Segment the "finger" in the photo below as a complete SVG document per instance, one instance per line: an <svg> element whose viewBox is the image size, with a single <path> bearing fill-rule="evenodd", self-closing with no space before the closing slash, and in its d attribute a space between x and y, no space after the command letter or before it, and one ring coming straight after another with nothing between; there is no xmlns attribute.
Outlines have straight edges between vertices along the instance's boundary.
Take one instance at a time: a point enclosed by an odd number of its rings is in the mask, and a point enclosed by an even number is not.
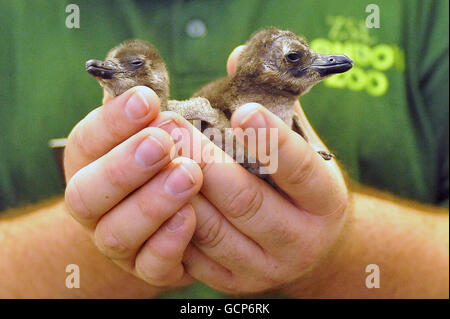
<svg viewBox="0 0 450 319"><path fill-rule="evenodd" d="M257 130L262 129L275 129L278 135L275 146L278 151L277 156L270 156L273 166L273 160L278 161L277 168L272 175L274 181L294 202L298 206L313 214L326 215L333 213L345 207L347 200L347 191L342 177L334 161L324 161L307 142L294 132L279 118L262 106L255 103L250 103L241 107L234 112L231 121L232 126L236 128ZM261 145L261 137L256 135L256 145ZM262 138L268 141L268 135L263 135ZM258 149L257 156L262 156Z"/></svg>
<svg viewBox="0 0 450 319"><path fill-rule="evenodd" d="M218 262L211 258L200 249L191 244L186 249L183 260L184 268L189 275L213 288L230 293L251 293L260 292L280 285L280 284L289 280L288 276L282 276L274 275L274 269L267 268L262 272L255 270L251 273L242 273L231 271ZM276 272L280 266L274 267ZM242 263L248 262L243 258Z"/></svg>
<svg viewBox="0 0 450 319"><path fill-rule="evenodd" d="M121 144L102 157L79 170L70 180L66 188L65 196L66 204L73 217L85 226L93 228L101 216L121 201L129 194L142 185L157 173L170 162L170 150L173 145L173 141L167 132L157 128L146 128Z"/></svg>
<svg viewBox="0 0 450 319"><path fill-rule="evenodd" d="M202 182L202 174L198 165L190 159L184 158L177 158L167 167L150 181L116 206L100 219L95 230L95 243L102 253L113 259L128 259L134 256L138 250L150 236L156 232L161 226L165 222L185 205L200 189Z"/></svg>
<svg viewBox="0 0 450 319"><path fill-rule="evenodd" d="M156 93L147 87L140 86L131 89L119 96L111 100L103 106L96 109L91 112L82 120L76 125L69 135L64 157L66 180L69 180L75 172L106 153L124 140L147 126L149 122L155 118L159 112L160 101Z"/></svg>
<svg viewBox="0 0 450 319"><path fill-rule="evenodd" d="M276 279L272 279L272 275L267 270L267 276L263 273L254 272L250 274L244 274L232 272L208 256L195 246L189 245L185 252L183 260L184 268L189 275L215 289L229 293L251 293L260 292L274 287L278 287L283 281ZM290 279L283 278L285 281Z"/></svg>
<svg viewBox="0 0 450 319"><path fill-rule="evenodd" d="M298 209L288 200L259 178L252 174L235 162L226 154L192 126L189 122L172 112L162 112L152 124L169 132L174 140L178 139L177 146L182 145L182 155L194 158L202 168L203 176L203 184L201 192L234 227L272 253L284 251L288 245L298 238L299 229L306 230L308 216L299 213ZM185 148L186 141L190 144Z"/></svg>
<svg viewBox="0 0 450 319"><path fill-rule="evenodd" d="M177 286L189 284L193 282L192 277L185 272L182 261L185 250L189 243L195 230L196 219L194 209L188 204L183 207L149 238L137 255L135 262L135 268L134 270L137 275L148 283L154 286Z"/></svg>
<svg viewBox="0 0 450 319"><path fill-rule="evenodd" d="M251 276L253 272L264 273L268 268L268 257L259 245L236 229L206 198L199 194L191 199L190 203L194 208L197 215L197 227L192 242L199 249L206 255L228 269L234 272Z"/></svg>
<svg viewBox="0 0 450 319"><path fill-rule="evenodd" d="M189 275L213 288L230 293L238 291L235 277L232 272L213 260L207 256L200 250L191 243L186 249L183 260L184 268Z"/></svg>
<svg viewBox="0 0 450 319"><path fill-rule="evenodd" d="M241 53L245 47L245 45L240 45L233 50L229 56L227 62L227 71L228 75L230 75L234 74L237 68L237 65L239 57Z"/></svg>

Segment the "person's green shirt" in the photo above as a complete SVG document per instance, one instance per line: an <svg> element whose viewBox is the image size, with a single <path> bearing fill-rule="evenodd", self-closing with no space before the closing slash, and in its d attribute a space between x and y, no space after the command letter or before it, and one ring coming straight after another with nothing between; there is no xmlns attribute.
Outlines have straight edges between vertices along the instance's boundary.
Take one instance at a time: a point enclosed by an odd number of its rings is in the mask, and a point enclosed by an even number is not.
<svg viewBox="0 0 450 319"><path fill-rule="evenodd" d="M448 205L449 175L449 51L449 1L377 1L380 17L380 28L367 28L365 19L372 13L365 11L367 4L358 0L330 1L247 0L243 1L97 1L77 0L80 11L80 28L66 27L66 8L72 1L18 1L0 0L0 129L0 210L63 193L63 186L47 143L50 138L66 136L74 125L89 111L100 104L102 91L99 84L83 70L85 61L92 58L103 58L109 49L126 39L139 38L152 42L160 51L168 66L171 77L171 99L185 99L204 84L224 74L227 56L234 47L245 42L254 31L272 25L304 35L315 50L324 53L345 53L356 62L352 71L331 78L314 88L300 100L308 117L320 135L337 156L352 179L401 196L435 204Z"/></svg>

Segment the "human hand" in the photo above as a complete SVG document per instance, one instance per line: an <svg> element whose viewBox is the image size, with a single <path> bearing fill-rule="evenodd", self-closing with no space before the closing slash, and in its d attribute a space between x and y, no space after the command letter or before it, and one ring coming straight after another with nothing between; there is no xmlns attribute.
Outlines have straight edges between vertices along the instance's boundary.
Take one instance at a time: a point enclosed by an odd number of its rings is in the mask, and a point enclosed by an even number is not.
<svg viewBox="0 0 450 319"><path fill-rule="evenodd" d="M65 202L72 216L87 229L100 251L124 269L154 286L179 286L191 283L193 279L185 271L181 262L184 251L190 240L195 229L196 221L193 209L188 203L189 199L200 190L202 182L202 174L200 168L192 160L185 158L171 159L169 155L174 140L163 130L155 127L147 127L159 114L159 97L148 87L136 87L113 99L105 94L104 105L95 109L76 125L68 137L64 162L67 185L65 196Z"/></svg>
<svg viewBox="0 0 450 319"><path fill-rule="evenodd" d="M226 155L205 137L201 136L203 148L202 154L211 154L208 160L194 153L192 142L199 138L198 133L187 121L172 113L164 113L151 125L158 125L170 133L183 134L183 148L188 148L193 157L200 159L204 180L201 193L190 200L197 217L197 227L192 241L186 251L183 262L188 273L197 279L219 290L234 293L253 293L273 289L281 285L299 281L316 268L336 243L344 223L348 199L348 191L336 161L324 161L315 151L327 149L312 129L298 104L296 108L302 118L304 129L309 138L309 144L282 121L263 107L251 102L234 111L231 121L233 128L276 128L278 132L278 170L271 176L287 198L236 163L227 163L222 160ZM237 56L241 48L237 48L230 57L227 69L231 73L235 68Z"/></svg>

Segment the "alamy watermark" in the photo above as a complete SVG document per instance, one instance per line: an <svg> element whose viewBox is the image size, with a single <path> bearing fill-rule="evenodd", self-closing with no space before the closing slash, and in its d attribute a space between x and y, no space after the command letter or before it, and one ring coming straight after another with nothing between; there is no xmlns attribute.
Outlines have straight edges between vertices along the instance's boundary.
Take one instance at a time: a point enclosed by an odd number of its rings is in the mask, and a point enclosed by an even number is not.
<svg viewBox="0 0 450 319"><path fill-rule="evenodd" d="M371 289L374 288L380 288L380 269L378 265L374 264L368 264L365 269L366 273L370 273L369 274L366 278L365 284L367 288Z"/></svg>
<svg viewBox="0 0 450 319"><path fill-rule="evenodd" d="M76 264L70 264L66 266L66 273L69 273L66 277L65 284L67 288L71 289L76 288L80 288L80 269L78 265Z"/></svg>
<svg viewBox="0 0 450 319"><path fill-rule="evenodd" d="M197 130L189 130L186 128L176 128L170 133L175 143L171 150L171 157L181 156L188 157L199 163L231 163L235 162L254 167L257 172L261 174L272 174L276 172L278 168L278 128L257 128L259 129L248 128L244 130L240 128L225 128L222 130L212 127L204 130L200 133L201 121L192 121ZM214 144L208 143L211 140ZM241 143L245 141L245 146Z"/></svg>
<svg viewBox="0 0 450 319"><path fill-rule="evenodd" d="M70 14L66 17L65 23L66 27L70 29L72 29L76 28L76 29L80 28L80 10L78 5L74 4L70 4L66 6L65 12Z"/></svg>
<svg viewBox="0 0 450 319"><path fill-rule="evenodd" d="M365 23L367 28L380 28L380 9L378 5L374 4L370 4L366 6L365 11L365 12L370 13L366 18Z"/></svg>

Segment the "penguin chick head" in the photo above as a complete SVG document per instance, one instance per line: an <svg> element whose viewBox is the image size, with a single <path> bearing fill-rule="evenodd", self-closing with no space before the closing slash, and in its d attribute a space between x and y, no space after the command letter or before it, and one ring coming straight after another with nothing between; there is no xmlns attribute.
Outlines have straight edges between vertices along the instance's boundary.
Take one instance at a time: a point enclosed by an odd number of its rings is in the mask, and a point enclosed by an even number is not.
<svg viewBox="0 0 450 319"><path fill-rule="evenodd" d="M166 103L169 95L169 78L165 63L154 46L149 43L139 40L129 40L117 46L109 51L105 60L90 60L86 62L86 69L88 73L95 77L106 91L114 97L135 86L147 86L154 90L159 97L162 103Z"/></svg>
<svg viewBox="0 0 450 319"><path fill-rule="evenodd" d="M242 79L253 84L259 85L265 89L275 93L290 94L297 96L304 94L313 86L325 78L334 74L345 72L353 67L353 60L343 55L327 55L314 52L308 45L306 41L292 32L280 30L274 27L270 27L262 30L254 34L246 44L245 48L240 55L237 66L235 77L240 78L239 82L244 83Z"/></svg>

